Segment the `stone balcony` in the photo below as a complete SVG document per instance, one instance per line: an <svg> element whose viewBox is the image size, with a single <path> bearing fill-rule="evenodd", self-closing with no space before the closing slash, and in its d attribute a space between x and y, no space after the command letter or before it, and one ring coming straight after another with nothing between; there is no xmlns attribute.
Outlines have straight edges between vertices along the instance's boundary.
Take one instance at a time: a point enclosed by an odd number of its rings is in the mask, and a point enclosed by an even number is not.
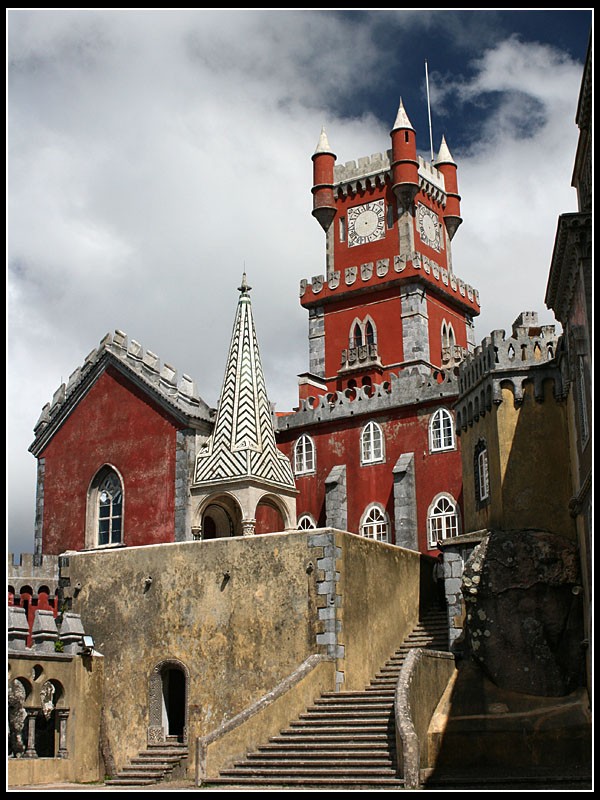
<svg viewBox="0 0 600 800"><path fill-rule="evenodd" d="M376 342L342 350L341 357L341 366L339 372L344 373L351 372L357 370L370 369L375 368L381 370L383 369L379 356Z"/></svg>
<svg viewBox="0 0 600 800"><path fill-rule="evenodd" d="M451 345L453 346L443 347L441 353L442 366L458 365L463 361L467 354L467 350L461 346L457 345Z"/></svg>

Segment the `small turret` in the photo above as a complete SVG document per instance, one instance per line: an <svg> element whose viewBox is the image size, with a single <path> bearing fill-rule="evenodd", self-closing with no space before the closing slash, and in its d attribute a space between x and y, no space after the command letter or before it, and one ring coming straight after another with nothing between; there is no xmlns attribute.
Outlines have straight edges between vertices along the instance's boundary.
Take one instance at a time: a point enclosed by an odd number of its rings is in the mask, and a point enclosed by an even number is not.
<svg viewBox="0 0 600 800"><path fill-rule="evenodd" d="M336 207L333 189L334 185L334 171L336 156L330 148L324 128L322 128L317 147L312 157L313 165L313 185L312 189L313 199L313 209L312 214L318 221L326 234L336 214Z"/></svg>
<svg viewBox="0 0 600 800"><path fill-rule="evenodd" d="M419 189L418 164L416 146L416 135L404 108L401 99L394 127L391 132L392 146L392 187L398 201L404 209L408 209L412 204Z"/></svg>
<svg viewBox="0 0 600 800"><path fill-rule="evenodd" d="M460 214L460 197L458 193L457 170L457 166L452 156L448 147L444 136L442 136L441 144L435 164L436 168L443 174L444 178L447 196L446 206L444 212L444 221L451 240L462 221Z"/></svg>

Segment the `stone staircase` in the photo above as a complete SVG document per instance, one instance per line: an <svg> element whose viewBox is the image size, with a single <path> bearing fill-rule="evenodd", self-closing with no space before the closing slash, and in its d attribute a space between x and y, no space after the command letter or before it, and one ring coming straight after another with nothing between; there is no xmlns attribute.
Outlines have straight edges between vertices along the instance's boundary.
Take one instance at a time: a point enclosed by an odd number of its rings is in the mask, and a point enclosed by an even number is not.
<svg viewBox="0 0 600 800"><path fill-rule="evenodd" d="M408 651L413 648L448 650L447 618L445 612L432 611L425 616L363 691L325 693L303 714L286 729L230 769L222 771L219 778L209 780L209 784L268 786L295 786L401 788L404 782L397 772L394 713L394 696L399 673Z"/></svg>
<svg viewBox="0 0 600 800"><path fill-rule="evenodd" d="M170 778L175 773L183 775L184 769L180 770L182 763L188 756L188 746L173 742L167 742L162 745L150 745L146 750L139 753L138 757L131 759L130 764L124 768L114 777L105 781L105 786L124 787L122 788L150 785Z"/></svg>

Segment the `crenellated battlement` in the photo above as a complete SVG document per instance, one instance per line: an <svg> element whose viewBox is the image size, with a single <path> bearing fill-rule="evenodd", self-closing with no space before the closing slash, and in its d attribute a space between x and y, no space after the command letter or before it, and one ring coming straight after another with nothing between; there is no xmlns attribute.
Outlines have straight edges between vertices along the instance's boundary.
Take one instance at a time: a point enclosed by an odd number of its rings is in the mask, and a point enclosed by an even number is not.
<svg viewBox="0 0 600 800"><path fill-rule="evenodd" d="M58 588L59 572L59 556L27 553L17 554L7 553L7 579L18 595L22 586L30 586L36 596L39 586L48 586L52 593Z"/></svg>
<svg viewBox="0 0 600 800"><path fill-rule="evenodd" d="M335 187L342 196L352 195L361 190L384 186L391 178L391 165L392 151L388 150L382 153L377 153L335 166L334 171ZM447 198L444 175L432 164L418 155L419 189L444 206Z"/></svg>
<svg viewBox="0 0 600 800"><path fill-rule="evenodd" d="M458 394L458 380L452 372L431 369L424 367L408 367L397 374L391 373L389 381L367 387L357 387L301 400L298 410L286 415L276 417L277 430L281 431L298 428L328 421L393 409L400 407L448 399Z"/></svg>
<svg viewBox="0 0 600 800"><path fill-rule="evenodd" d="M129 340L124 332L116 330L114 335L108 334L100 341L99 346L90 352L85 359L83 365L76 368L66 383L62 383L55 392L50 403L46 403L34 428L36 438L40 436L51 422L56 418L60 410L82 384L100 360L108 354L116 359L134 373L139 380L151 387L172 405L187 415L209 421L211 413L208 406L197 393L194 382L185 372L179 379L177 370L166 362L162 363L157 355L149 350L145 350L140 343L133 339Z"/></svg>
<svg viewBox="0 0 600 800"><path fill-rule="evenodd" d="M502 387L510 387L517 405L523 401L525 384L533 384L533 395L538 402L545 398L544 383L549 380L554 383L554 396L561 399L563 392L563 384L561 374L555 360L559 339L554 325L539 325L537 312L522 312L512 325L512 336L507 338L504 330L495 330L483 340L459 367L458 379L460 396L457 405L457 429L464 429L502 402Z"/></svg>
<svg viewBox="0 0 600 800"><path fill-rule="evenodd" d="M300 281L300 295L303 305L307 305L317 297L321 303L335 293L339 296L346 288L366 285L370 287L384 282L387 287L394 278L404 280L408 277L418 277L434 285L444 286L446 291L450 290L460 302L468 306L470 314L478 314L480 306L479 292L454 274L431 259L415 251L407 256L403 255L394 256L393 260L385 259L345 268L343 274L339 271L333 271L327 278L323 275L313 276L310 280L304 279Z"/></svg>

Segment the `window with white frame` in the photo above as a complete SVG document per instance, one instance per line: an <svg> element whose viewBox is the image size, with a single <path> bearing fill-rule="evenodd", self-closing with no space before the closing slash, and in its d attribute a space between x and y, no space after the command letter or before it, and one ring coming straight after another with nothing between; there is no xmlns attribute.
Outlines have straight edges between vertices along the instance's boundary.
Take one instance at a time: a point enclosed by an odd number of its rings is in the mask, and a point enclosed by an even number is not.
<svg viewBox="0 0 600 800"><path fill-rule="evenodd" d="M474 472L475 494L476 505L478 509L490 503L489 459L489 455L486 443L484 439L480 439L477 443L474 452L474 460L473 464Z"/></svg>
<svg viewBox="0 0 600 800"><path fill-rule="evenodd" d="M97 473L91 484L88 497L88 520L86 538L86 546L93 547L101 547L110 545L121 544L123 539L123 485L120 477L113 468L106 466Z"/></svg>
<svg viewBox="0 0 600 800"><path fill-rule="evenodd" d="M384 459L384 441L382 429L376 422L370 421L363 429L361 435L361 464L381 463Z"/></svg>
<svg viewBox="0 0 600 800"><path fill-rule="evenodd" d="M455 445L454 436L454 424L452 415L447 409L441 408L436 411L432 416L430 422L430 451L433 452L454 449Z"/></svg>
<svg viewBox="0 0 600 800"><path fill-rule="evenodd" d="M301 475L315 472L315 448L313 440L308 435L304 434L296 442L294 453L294 470L296 475Z"/></svg>
<svg viewBox="0 0 600 800"><path fill-rule="evenodd" d="M444 494L435 498L428 512L428 522L429 548L433 549L437 547L437 542L457 536L459 532L458 508L456 503L450 495Z"/></svg>
<svg viewBox="0 0 600 800"><path fill-rule="evenodd" d="M314 520L310 514L303 514L299 519L297 525L298 530L308 530L315 529L316 525Z"/></svg>
<svg viewBox="0 0 600 800"><path fill-rule="evenodd" d="M387 515L383 509L377 505L371 505L366 511L361 522L360 531L364 537L374 539L378 541L385 542L389 542L389 525Z"/></svg>

